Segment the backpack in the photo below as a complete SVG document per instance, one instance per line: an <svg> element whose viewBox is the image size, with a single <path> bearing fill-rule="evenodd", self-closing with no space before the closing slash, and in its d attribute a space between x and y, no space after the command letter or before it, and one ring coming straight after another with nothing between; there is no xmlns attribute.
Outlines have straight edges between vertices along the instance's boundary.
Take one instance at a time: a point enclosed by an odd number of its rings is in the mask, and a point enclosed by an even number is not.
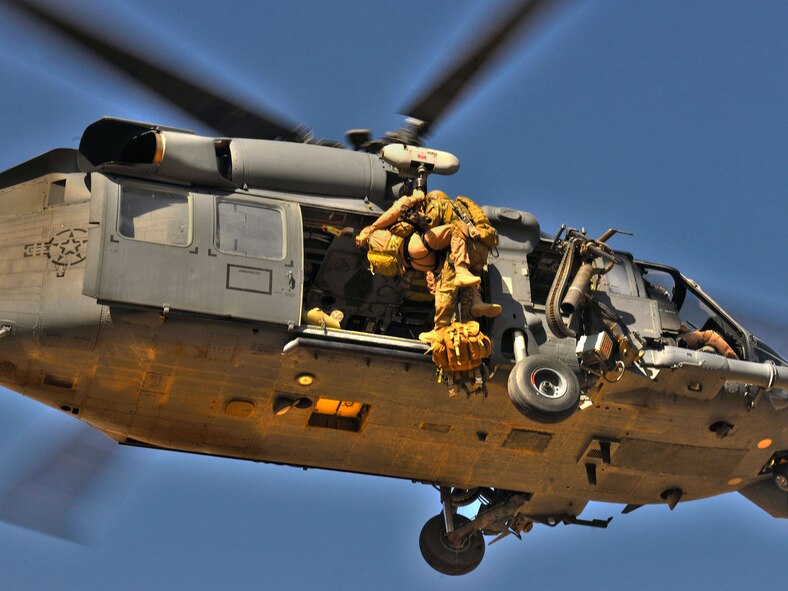
<svg viewBox="0 0 788 591"><path fill-rule="evenodd" d="M439 338L433 342L431 349L433 363L441 370L448 372L462 372L475 369L492 353L492 341L480 331L479 323L475 321L470 321L465 323L457 322L438 332Z"/></svg>
<svg viewBox="0 0 788 591"><path fill-rule="evenodd" d="M370 244L367 256L370 266L370 271L374 274L379 274L388 277L395 277L403 273L405 269L401 257L401 250L404 239L398 235L391 234L385 246L381 248L377 248Z"/></svg>

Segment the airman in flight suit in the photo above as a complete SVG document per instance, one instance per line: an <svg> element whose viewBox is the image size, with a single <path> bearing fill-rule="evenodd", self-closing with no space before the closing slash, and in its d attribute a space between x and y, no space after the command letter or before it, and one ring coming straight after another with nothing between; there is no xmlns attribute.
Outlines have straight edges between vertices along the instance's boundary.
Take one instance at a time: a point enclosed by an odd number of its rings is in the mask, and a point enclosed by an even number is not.
<svg viewBox="0 0 788 591"><path fill-rule="evenodd" d="M434 340L436 331L449 326L456 312L458 299L458 288L470 294L462 299L467 300L472 316L494 317L501 313L500 305L483 303L479 289L480 275L486 262L487 248L471 239L464 222L458 219L454 205L442 191L432 191L426 195L418 190L412 195L400 198L372 224L363 229L356 238L356 246L368 246L371 251L396 250L400 272L409 268L426 273L435 297L435 330L419 335L420 340L427 342Z"/></svg>

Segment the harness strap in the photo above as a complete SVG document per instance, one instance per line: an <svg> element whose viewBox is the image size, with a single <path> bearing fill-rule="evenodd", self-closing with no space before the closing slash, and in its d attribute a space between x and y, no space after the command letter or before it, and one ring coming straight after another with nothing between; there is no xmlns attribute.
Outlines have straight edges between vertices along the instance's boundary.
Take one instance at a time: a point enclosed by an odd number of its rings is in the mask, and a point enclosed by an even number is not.
<svg viewBox="0 0 788 591"><path fill-rule="evenodd" d="M412 263L413 259L410 254L409 249L409 243L410 237L403 240L400 250L403 263L406 268L412 268Z"/></svg>
<svg viewBox="0 0 788 591"><path fill-rule="evenodd" d="M418 233L421 239L421 241L428 253L428 255L436 251L433 249L428 243L425 237L425 232L420 232Z"/></svg>
<svg viewBox="0 0 788 591"><path fill-rule="evenodd" d="M424 233L418 232L412 235L403 241L402 257L406 267L411 268L414 261L420 264L419 261L426 259L432 254L441 252L430 247L424 237ZM409 251L409 242L413 235L416 234L419 236L423 245L427 252L423 257L417 258L412 257ZM433 272L438 270L442 264L440 257L436 255L435 258L435 263L431 269Z"/></svg>

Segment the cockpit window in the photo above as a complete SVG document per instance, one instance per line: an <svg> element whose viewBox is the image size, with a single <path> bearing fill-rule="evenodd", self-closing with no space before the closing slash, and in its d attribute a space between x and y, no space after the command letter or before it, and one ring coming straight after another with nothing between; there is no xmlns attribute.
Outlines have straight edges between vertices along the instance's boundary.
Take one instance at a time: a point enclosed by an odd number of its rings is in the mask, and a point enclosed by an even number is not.
<svg viewBox="0 0 788 591"><path fill-rule="evenodd" d="M770 361L778 365L788 365L788 361L787 361L771 347L761 341L758 341L755 347L755 352L759 362L763 362Z"/></svg>
<svg viewBox="0 0 788 591"><path fill-rule="evenodd" d="M693 331L713 331L723 338L740 358L744 358L746 351L743 334L733 323L729 321L723 311L715 306L690 285L678 272L667 269L654 268L642 263L643 279L648 297L660 302L660 318L663 324L663 332L666 327L666 319L669 315L672 322L670 328L681 333Z"/></svg>
<svg viewBox="0 0 788 591"><path fill-rule="evenodd" d="M630 282L628 266L623 263L617 263L606 273L600 276L598 280L600 288L609 293L624 295L634 295ZM607 263L601 260L597 261L596 267L602 267Z"/></svg>
<svg viewBox="0 0 788 591"><path fill-rule="evenodd" d="M643 271L643 277L645 284L647 295L653 299L660 299L673 300L676 282L672 275L662 270L648 268Z"/></svg>
<svg viewBox="0 0 788 591"><path fill-rule="evenodd" d="M685 298L679 312L682 322L688 325L688 327L694 330L705 330L710 328L707 325L711 319L719 318L718 314L706 304L690 293Z"/></svg>

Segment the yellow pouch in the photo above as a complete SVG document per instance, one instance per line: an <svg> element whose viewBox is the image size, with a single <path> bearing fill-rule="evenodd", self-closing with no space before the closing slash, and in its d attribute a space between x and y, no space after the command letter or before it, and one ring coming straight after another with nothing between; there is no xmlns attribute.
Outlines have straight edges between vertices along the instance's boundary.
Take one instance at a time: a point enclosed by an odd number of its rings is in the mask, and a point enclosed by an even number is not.
<svg viewBox="0 0 788 591"><path fill-rule="evenodd" d="M481 332L478 322L470 321L466 323L455 322L441 333L441 338L433 344L432 350L433 354L433 361L438 368L453 372L461 372L477 368L485 358L489 357L492 352L492 344L489 338Z"/></svg>

